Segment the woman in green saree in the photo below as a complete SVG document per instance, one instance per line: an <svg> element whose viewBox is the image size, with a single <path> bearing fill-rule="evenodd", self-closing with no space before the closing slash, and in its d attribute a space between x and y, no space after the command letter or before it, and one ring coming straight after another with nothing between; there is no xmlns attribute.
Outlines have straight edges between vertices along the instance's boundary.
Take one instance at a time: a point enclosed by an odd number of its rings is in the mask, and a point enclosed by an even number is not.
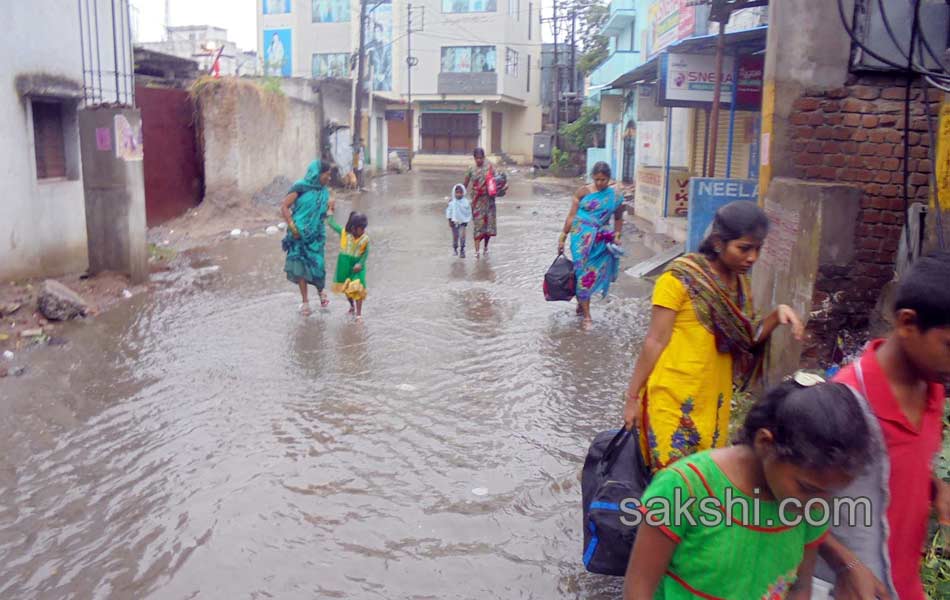
<svg viewBox="0 0 950 600"><path fill-rule="evenodd" d="M288 280L299 285L302 303L300 310L305 315L309 315L308 284L316 287L320 296L321 308L329 304L325 290L325 261L324 254L326 238L325 220L331 204L328 184L332 175L331 164L316 160L309 165L306 175L292 186L283 201L281 211L288 226L287 234L282 242L282 247L287 256L284 269Z"/></svg>

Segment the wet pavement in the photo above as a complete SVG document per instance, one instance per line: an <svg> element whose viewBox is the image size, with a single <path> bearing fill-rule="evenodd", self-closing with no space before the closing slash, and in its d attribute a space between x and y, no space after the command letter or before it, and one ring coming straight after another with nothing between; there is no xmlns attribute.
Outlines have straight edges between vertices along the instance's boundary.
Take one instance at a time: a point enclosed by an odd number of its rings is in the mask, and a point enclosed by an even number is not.
<svg viewBox="0 0 950 600"><path fill-rule="evenodd" d="M363 324L348 320L345 300L334 296L329 310L304 318L297 313L299 293L284 279L279 239L272 237L227 241L210 249L193 267L165 275L155 291L69 330L69 346L34 351L27 376L0 382L0 598L222 598L603 599L620 597L620 579L589 575L583 570L579 473L589 443L597 432L618 425L623 391L648 317L648 285L623 275L606 300L593 303L595 327L583 332L571 303L545 303L540 287L569 204L569 192L513 177L510 194L498 201L499 234L487 259L455 259L444 214L445 198L458 175L433 172L380 178L354 205L368 214L372 241ZM328 265L334 265L338 238L329 232ZM628 253L647 255L627 235ZM338 210L344 217L351 204L340 200Z"/></svg>

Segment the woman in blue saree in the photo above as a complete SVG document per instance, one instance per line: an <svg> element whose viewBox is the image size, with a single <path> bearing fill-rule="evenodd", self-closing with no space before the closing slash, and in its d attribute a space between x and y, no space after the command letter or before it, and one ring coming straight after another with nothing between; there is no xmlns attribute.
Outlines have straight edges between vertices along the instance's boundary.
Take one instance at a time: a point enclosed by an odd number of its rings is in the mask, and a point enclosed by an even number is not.
<svg viewBox="0 0 950 600"><path fill-rule="evenodd" d="M288 280L299 285L302 300L301 312L306 315L310 314L307 285L316 287L320 296L322 308L329 304L325 290L325 263L324 254L326 238L325 222L331 203L328 185L332 175L330 164L315 159L309 166L305 177L293 184L283 201L281 211L289 229L281 244L286 256L284 269Z"/></svg>
<svg viewBox="0 0 950 600"><path fill-rule="evenodd" d="M616 280L619 267L619 257L623 252L620 245L623 223L623 196L610 184L611 170L605 162L597 162L591 172L593 183L578 189L574 195L572 205L559 240L558 253L563 254L567 235L571 236L571 252L576 278L575 293L578 303L577 314L584 317L584 328L591 327L590 298L599 291L606 298L611 283ZM608 227L613 217L613 228Z"/></svg>

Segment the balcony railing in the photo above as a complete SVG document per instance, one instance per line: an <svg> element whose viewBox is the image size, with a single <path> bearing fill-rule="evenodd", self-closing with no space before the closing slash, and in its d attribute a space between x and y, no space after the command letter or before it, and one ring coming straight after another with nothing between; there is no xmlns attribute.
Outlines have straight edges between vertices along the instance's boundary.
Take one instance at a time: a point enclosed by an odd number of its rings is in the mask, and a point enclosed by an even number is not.
<svg viewBox="0 0 950 600"><path fill-rule="evenodd" d="M616 51L591 74L590 82L592 86L601 86L609 84L617 78L640 65L642 61L642 54L638 51Z"/></svg>

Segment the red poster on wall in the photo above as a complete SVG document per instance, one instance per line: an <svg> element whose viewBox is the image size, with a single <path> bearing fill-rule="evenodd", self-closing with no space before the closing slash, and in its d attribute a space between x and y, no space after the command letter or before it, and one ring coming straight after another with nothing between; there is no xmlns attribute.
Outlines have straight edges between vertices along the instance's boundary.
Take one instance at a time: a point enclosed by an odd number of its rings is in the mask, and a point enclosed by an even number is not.
<svg viewBox="0 0 950 600"><path fill-rule="evenodd" d="M736 102L737 108L743 109L760 110L761 106L764 69L764 56L739 56L738 61L738 75L736 83Z"/></svg>

